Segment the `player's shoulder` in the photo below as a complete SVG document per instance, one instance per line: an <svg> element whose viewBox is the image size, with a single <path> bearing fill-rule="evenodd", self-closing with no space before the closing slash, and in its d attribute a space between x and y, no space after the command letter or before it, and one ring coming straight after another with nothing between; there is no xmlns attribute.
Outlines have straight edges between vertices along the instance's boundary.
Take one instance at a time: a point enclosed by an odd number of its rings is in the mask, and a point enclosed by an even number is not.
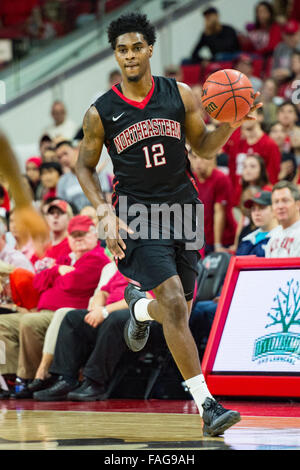
<svg viewBox="0 0 300 470"><path fill-rule="evenodd" d="M114 96L114 92L112 88L111 88L105 92L98 97L97 98L92 104L91 106L93 106L97 108L102 104L106 102L110 103L112 96Z"/></svg>

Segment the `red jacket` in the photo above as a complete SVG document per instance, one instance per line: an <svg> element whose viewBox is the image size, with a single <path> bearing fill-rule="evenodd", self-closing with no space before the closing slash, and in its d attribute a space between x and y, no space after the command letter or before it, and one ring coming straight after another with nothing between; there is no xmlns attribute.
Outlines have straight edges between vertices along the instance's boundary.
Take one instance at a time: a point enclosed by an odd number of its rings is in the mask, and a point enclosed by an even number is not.
<svg viewBox="0 0 300 470"><path fill-rule="evenodd" d="M75 270L64 275L60 275L58 271L60 265L71 265L71 259L70 255L59 259L54 267L46 269L35 275L33 283L34 287L40 294L37 310L43 309L56 310L63 307L70 307L80 309L86 309L90 298L93 294L98 284L103 267L110 262L109 258L105 255L104 249L99 245L85 254L73 264Z"/></svg>

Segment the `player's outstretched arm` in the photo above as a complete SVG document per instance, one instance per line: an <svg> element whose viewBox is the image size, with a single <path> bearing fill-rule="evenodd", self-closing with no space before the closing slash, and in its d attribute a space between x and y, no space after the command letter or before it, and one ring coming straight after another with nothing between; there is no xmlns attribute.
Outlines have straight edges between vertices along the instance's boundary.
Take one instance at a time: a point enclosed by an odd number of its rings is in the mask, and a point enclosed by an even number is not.
<svg viewBox="0 0 300 470"><path fill-rule="evenodd" d="M185 123L186 137L192 148L194 154L195 154L202 158L209 159L213 158L219 149L223 147L233 132L238 127L246 120L255 119L251 114L248 115L243 119L235 123L222 123L213 131L208 131L204 122L198 105L195 97L191 89L186 84L178 83L178 87L185 107L186 114ZM263 105L259 103L250 108L250 113ZM256 99L259 95L259 92L255 97Z"/></svg>

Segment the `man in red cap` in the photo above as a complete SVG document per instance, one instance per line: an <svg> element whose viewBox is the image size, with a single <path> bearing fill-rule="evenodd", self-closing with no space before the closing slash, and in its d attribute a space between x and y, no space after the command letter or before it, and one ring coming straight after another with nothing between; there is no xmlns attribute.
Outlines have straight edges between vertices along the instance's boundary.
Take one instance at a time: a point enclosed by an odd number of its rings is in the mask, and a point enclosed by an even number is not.
<svg viewBox="0 0 300 470"><path fill-rule="evenodd" d="M291 61L292 55L294 50L300 50L300 27L299 23L295 20L291 19L284 25L283 30L283 40L276 47L273 54L273 63L271 75L275 79L280 83L291 76Z"/></svg>
<svg viewBox="0 0 300 470"><path fill-rule="evenodd" d="M68 239L68 225L70 220L73 216L73 212L71 207L65 200L56 199L47 205L45 212L45 218L50 230L50 239L49 243L46 247L43 255L39 257L34 255L31 260L34 265L35 271L38 272L43 269L48 268L54 265L57 259L68 254L71 250Z"/></svg>
<svg viewBox="0 0 300 470"><path fill-rule="evenodd" d="M55 311L63 307L82 309L87 308L89 300L92 296L98 284L103 267L110 262L103 249L98 242L96 227L89 216L76 215L70 221L68 227L68 239L72 251L66 256L59 259L53 267L46 269L35 275L33 282L33 287L39 295L38 303L35 310L25 314L19 313L7 315L0 315L0 338L6 345L7 364L0 366L0 374L15 374L25 380L33 378L42 358L42 351L45 334Z"/></svg>

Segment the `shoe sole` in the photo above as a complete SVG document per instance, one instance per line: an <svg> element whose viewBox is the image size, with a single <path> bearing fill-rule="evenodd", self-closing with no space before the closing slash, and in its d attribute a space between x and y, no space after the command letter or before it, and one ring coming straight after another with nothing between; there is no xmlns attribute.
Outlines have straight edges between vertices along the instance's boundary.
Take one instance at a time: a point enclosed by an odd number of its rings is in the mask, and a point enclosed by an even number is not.
<svg viewBox="0 0 300 470"><path fill-rule="evenodd" d="M203 435L205 436L214 437L222 434L229 428L241 420L241 418L240 413L239 413L235 411L228 411L228 412L221 416L220 419L215 422L214 425L210 426L204 424L203 429Z"/></svg>

